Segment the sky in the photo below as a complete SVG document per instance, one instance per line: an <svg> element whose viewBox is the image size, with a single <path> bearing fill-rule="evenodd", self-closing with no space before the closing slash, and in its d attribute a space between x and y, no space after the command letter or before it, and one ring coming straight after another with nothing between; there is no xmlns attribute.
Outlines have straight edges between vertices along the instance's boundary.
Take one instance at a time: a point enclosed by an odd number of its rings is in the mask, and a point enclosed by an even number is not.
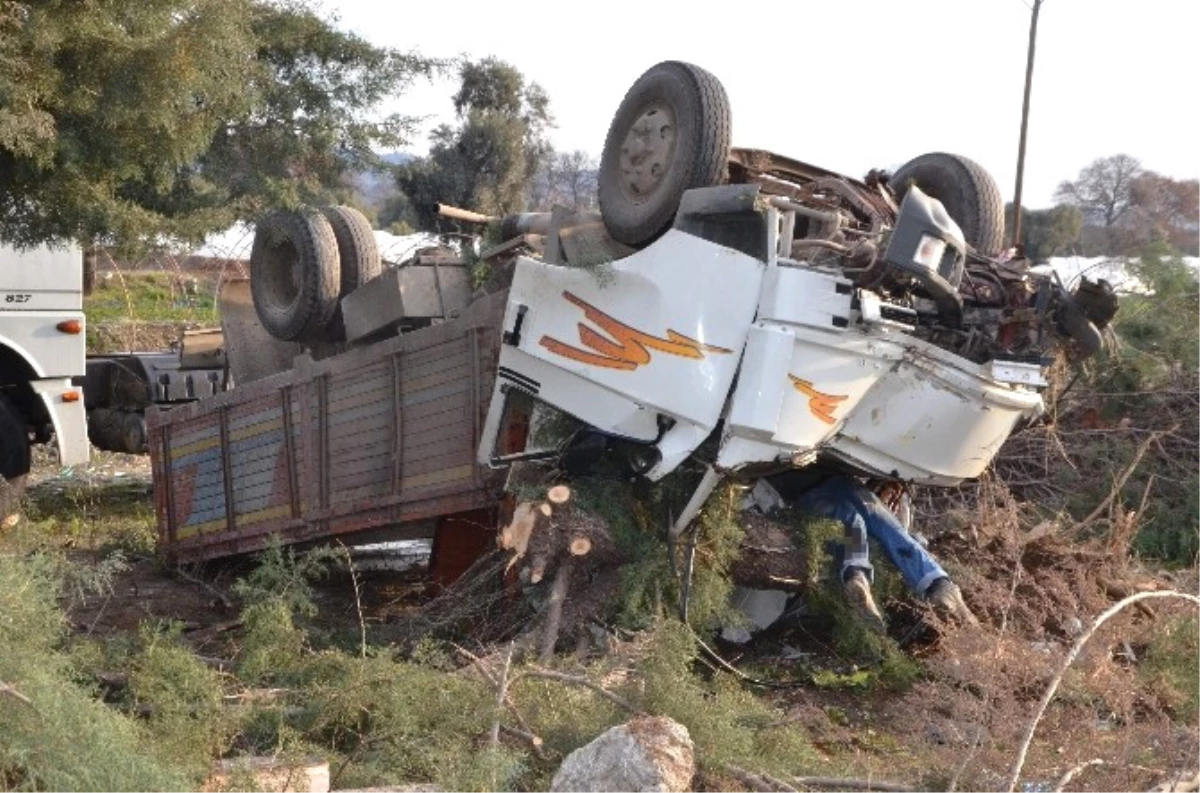
<svg viewBox="0 0 1200 793"><path fill-rule="evenodd" d="M1007 201L1013 196L1032 0L795 0L789 3L642 2L542 2L319 0L318 7L373 43L438 57L498 57L546 88L557 125L549 134L557 150L582 149L598 157L612 117L628 87L648 68L663 60L685 60L705 68L721 79L732 104L734 146L766 149L859 178L873 167L894 168L924 152L947 151L973 158L992 173ZM1139 159L1144 167L1178 179L1200 177L1200 4L1191 0L1043 0L1039 19L1025 171L1024 206L1050 207L1055 187L1097 158L1124 152ZM454 120L450 98L457 86L454 77L412 87L390 108L428 119L408 150L421 155L427 151L426 132L439 122Z"/></svg>

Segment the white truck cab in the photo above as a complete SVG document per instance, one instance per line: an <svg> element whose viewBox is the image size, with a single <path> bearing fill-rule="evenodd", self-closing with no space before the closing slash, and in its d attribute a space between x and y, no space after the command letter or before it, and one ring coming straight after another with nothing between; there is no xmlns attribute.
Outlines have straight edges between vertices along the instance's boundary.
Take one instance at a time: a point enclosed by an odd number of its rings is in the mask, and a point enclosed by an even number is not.
<svg viewBox="0 0 1200 793"><path fill-rule="evenodd" d="M9 483L20 479L29 471L29 441L45 443L54 438L62 465L84 464L90 455L82 389L72 384L72 378L85 375L85 320L82 308L83 286L82 250L73 243L22 249L0 244L0 473Z"/></svg>

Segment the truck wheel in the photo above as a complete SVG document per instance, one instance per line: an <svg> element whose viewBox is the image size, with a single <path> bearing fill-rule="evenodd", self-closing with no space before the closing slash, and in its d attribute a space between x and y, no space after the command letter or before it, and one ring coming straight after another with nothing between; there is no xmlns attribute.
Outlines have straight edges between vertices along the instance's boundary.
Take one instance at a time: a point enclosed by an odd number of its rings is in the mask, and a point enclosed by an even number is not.
<svg viewBox="0 0 1200 793"><path fill-rule="evenodd" d="M685 190L718 185L725 175L731 140L731 113L728 98L719 80L707 71L688 63L667 61L650 68L630 88L621 103L607 133L598 175L598 196L601 215L613 239L634 246L652 241L670 225Z"/></svg>
<svg viewBox="0 0 1200 793"><path fill-rule="evenodd" d="M378 276L381 271L381 260L374 231L369 221L359 210L346 206L328 206L321 209L335 236L340 266L340 289L338 297L338 306L323 338L328 341L345 341L345 334L340 305L342 299L359 287Z"/></svg>
<svg viewBox="0 0 1200 793"><path fill-rule="evenodd" d="M275 337L287 341L309 340L328 326L337 307L341 278L337 244L333 230L323 214L314 211L304 212L275 211L258 224L250 257L251 289L256 312L264 328Z"/></svg>
<svg viewBox="0 0 1200 793"><path fill-rule="evenodd" d="M0 522L19 511L21 500L25 489L26 477L30 468L30 450L28 433L24 421L8 400L0 395Z"/></svg>
<svg viewBox="0 0 1200 793"><path fill-rule="evenodd" d="M959 225L967 242L979 252L989 256L997 255L1003 247L1004 221L1004 203L993 177L978 163L959 155L938 152L921 155L898 169L891 179L891 187L901 200L911 184L915 184L923 191L942 202L946 210Z"/></svg>

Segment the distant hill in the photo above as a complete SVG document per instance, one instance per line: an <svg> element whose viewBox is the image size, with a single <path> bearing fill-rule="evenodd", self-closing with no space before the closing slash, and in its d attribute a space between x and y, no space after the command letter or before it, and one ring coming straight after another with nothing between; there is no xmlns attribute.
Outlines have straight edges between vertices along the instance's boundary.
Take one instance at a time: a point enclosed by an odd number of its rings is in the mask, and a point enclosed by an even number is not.
<svg viewBox="0 0 1200 793"><path fill-rule="evenodd" d="M398 192L394 179L389 171L364 171L356 174L352 177L356 191L363 203L377 209L382 207L387 200ZM405 152L390 152L381 155L382 159L390 165L394 166L401 165L416 158L416 155Z"/></svg>

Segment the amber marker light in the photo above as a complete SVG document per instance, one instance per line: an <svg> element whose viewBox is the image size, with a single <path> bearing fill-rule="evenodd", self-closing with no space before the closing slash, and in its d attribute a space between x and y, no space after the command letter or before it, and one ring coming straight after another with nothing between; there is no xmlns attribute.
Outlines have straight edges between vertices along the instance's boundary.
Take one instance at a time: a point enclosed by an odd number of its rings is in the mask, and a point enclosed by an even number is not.
<svg viewBox="0 0 1200 793"><path fill-rule="evenodd" d="M79 401L80 397L79 391L75 390L71 390L62 392L62 402L71 403Z"/></svg>
<svg viewBox="0 0 1200 793"><path fill-rule="evenodd" d="M61 332L74 335L81 333L83 329L83 323L77 319L72 319L60 322L56 325L56 329Z"/></svg>

